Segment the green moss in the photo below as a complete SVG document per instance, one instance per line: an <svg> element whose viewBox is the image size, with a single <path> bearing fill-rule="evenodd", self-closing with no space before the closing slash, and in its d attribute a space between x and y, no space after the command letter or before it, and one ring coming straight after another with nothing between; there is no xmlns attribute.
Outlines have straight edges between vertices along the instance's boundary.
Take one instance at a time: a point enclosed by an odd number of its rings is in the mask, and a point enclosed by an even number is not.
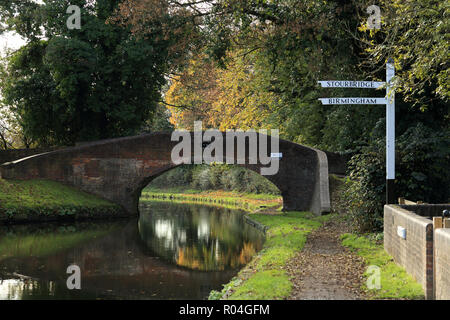
<svg viewBox="0 0 450 320"><path fill-rule="evenodd" d="M210 296L210 299L219 299L225 296L229 299L285 299L291 294L292 286L289 276L285 270L285 267L289 260L293 258L297 252L303 248L309 233L320 226L324 221L333 217L332 215L319 217L307 212L286 212L288 213L266 214L252 214L251 218L268 227L266 234L266 241L263 249L234 279L224 286L224 289L220 292L213 291Z"/></svg>
<svg viewBox="0 0 450 320"><path fill-rule="evenodd" d="M367 265L372 265L380 267L381 276L380 281L381 285L381 289L368 289L365 285L365 289L369 294L372 299L424 299L424 293L421 285L414 280L403 268L395 263L390 255L385 252L382 244L379 244L375 241L363 236L359 236L352 234L345 234L341 236L343 245L357 252L365 261ZM366 273L366 278L370 275Z"/></svg>
<svg viewBox="0 0 450 320"><path fill-rule="evenodd" d="M71 216L75 216L81 213L86 216L93 215L101 215L113 212L120 212L120 207L116 205L98 197L54 181L38 180L10 180L0 179L0 219L12 221L17 220L29 220L38 217Z"/></svg>

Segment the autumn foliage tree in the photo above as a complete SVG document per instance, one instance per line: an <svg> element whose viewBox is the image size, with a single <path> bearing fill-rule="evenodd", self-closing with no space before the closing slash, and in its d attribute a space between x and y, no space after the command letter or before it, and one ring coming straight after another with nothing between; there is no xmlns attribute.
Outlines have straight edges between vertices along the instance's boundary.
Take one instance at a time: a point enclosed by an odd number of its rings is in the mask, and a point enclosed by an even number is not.
<svg viewBox="0 0 450 320"><path fill-rule="evenodd" d="M78 141L86 141L130 135L138 133L151 116L161 98L160 90L166 81L164 77L169 67L169 49L173 40L160 36L161 32L155 29L154 33L143 38L134 37L129 28L112 23L110 19L116 11L120 0L75 0L70 3L81 8L81 29L68 29L66 22L70 15L66 13L68 4L65 0L46 1L41 4L30 1L9 0L0 4L2 20L9 30L15 31L27 40L27 44L10 55L0 83L4 103L16 114L25 135L32 138L38 145L71 145ZM154 22L155 28L162 29L158 23Z"/></svg>
<svg viewBox="0 0 450 320"><path fill-rule="evenodd" d="M254 55L244 55L240 51L230 52L229 61L225 69L217 66L203 55L191 60L189 65L182 74L172 79L170 88L164 96L172 115L171 121L178 127L192 129L194 120L202 120L206 127L217 128L224 131L228 129L250 129L267 128L266 120L275 107L276 103L276 98L274 94L261 89L264 79L255 71L255 67L251 62Z"/></svg>

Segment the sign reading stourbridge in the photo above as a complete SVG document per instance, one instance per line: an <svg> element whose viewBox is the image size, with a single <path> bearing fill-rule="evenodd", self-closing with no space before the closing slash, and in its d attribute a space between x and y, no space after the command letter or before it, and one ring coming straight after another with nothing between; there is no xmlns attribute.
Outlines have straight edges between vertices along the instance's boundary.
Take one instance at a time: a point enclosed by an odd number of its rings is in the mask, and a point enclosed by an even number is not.
<svg viewBox="0 0 450 320"><path fill-rule="evenodd" d="M386 86L386 94L385 98L364 98L360 97L340 98L321 98L319 99L323 105L342 105L351 104L355 105L364 104L368 105L381 104L386 105L386 203L391 204L395 203L394 181L395 181L395 91L393 90L391 81L395 74L394 63L393 59L389 59L386 65L386 82L360 81L338 81L332 80L318 81L323 88L358 88L377 89Z"/></svg>
<svg viewBox="0 0 450 320"><path fill-rule="evenodd" d="M377 89L385 85L385 82L363 81L349 81L351 80L344 81L340 81L328 80L326 81L318 81L322 87L327 88L370 88Z"/></svg>

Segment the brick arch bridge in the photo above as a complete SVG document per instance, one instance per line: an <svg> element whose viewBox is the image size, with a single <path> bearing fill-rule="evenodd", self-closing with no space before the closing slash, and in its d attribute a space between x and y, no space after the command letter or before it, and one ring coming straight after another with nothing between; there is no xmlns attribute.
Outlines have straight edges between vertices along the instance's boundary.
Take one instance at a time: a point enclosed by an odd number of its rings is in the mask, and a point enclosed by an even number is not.
<svg viewBox="0 0 450 320"><path fill-rule="evenodd" d="M46 179L61 182L109 200L122 206L128 213L133 215L138 214L138 204L140 195L143 188L156 177L177 166L171 160L171 150L178 142L171 141L171 133L152 133L143 135L97 141L82 145L35 155L10 162L5 163L0 166L0 174L2 178L23 180L34 179ZM265 176L280 189L283 200L283 210L311 211L319 215L330 211L330 197L328 179L328 173L343 173L342 161L332 154L280 139L279 146L279 152L283 154L279 164L278 174ZM247 162L244 167L260 173L260 168L269 166L252 165ZM246 138L246 153L248 156L248 142ZM223 132L224 144L226 146L226 136ZM256 133L259 139L263 134ZM268 152L270 155L270 144ZM329 160L331 155L331 164Z"/></svg>

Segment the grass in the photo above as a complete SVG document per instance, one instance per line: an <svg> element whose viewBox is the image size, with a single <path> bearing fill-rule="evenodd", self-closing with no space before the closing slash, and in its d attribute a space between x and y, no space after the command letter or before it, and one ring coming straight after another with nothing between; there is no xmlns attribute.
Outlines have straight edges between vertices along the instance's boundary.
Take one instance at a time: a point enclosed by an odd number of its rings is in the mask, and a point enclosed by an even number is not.
<svg viewBox="0 0 450 320"><path fill-rule="evenodd" d="M381 289L369 289L365 284L365 289L371 299L424 299L424 293L421 285L414 280L412 276L407 273L404 268L396 264L391 256L385 252L383 245L374 240L364 236L360 236L352 234L343 234L341 237L343 245L354 251L364 259L367 265L373 265L380 268ZM370 276L367 272L366 277Z"/></svg>
<svg viewBox="0 0 450 320"><path fill-rule="evenodd" d="M27 180L25 181L0 179L0 207L13 208L25 207L34 208L50 205L60 206L82 204L88 207L92 207L100 205L110 205L112 204L105 200L54 181L38 180Z"/></svg>
<svg viewBox="0 0 450 320"><path fill-rule="evenodd" d="M217 190L207 191L202 191L184 188L170 188L166 189L152 188L147 187L142 192L140 201L150 201L156 199L166 201L188 203L205 203L233 208L243 209L251 212L262 209L280 207L282 203L282 199L280 196L267 194L253 194L241 192Z"/></svg>
<svg viewBox="0 0 450 320"><path fill-rule="evenodd" d="M283 213L272 209L270 214L255 213L250 215L252 219L267 227L265 246L239 274L225 285L221 291L211 291L209 299L253 300L266 299L284 299L290 296L292 289L292 284L288 274L284 269L286 265L297 253L303 249L308 234L319 227L328 219L339 219L338 215L331 215L318 217L310 213L304 212L289 212ZM382 244L374 238L345 233L342 237L342 244L354 251L363 258L368 266L374 265L380 268L380 275L381 289L369 289L366 284L363 289L367 292L370 299L424 299L424 294L422 288L405 270L394 262L391 256L385 252ZM206 202L219 205L243 207L249 211L257 209L279 206L282 198L272 195L258 195L224 191L202 191L183 188L162 189L148 188L143 190L143 200L162 199L166 201L185 202ZM366 273L367 278L371 275Z"/></svg>
<svg viewBox="0 0 450 320"><path fill-rule="evenodd" d="M322 225L325 220L330 219L331 215L327 216L318 217L306 212L297 212L293 211L291 212L272 214L251 214L251 218L268 227L266 234L266 241L263 248L241 272L227 284L226 284L221 292L216 291L212 291L210 295L210 299L218 299L225 298L234 300L265 299L285 299L291 294L292 288L292 284L289 276L284 268L289 261L294 257L296 253L302 249L306 241L307 235L312 231Z"/></svg>
<svg viewBox="0 0 450 320"><path fill-rule="evenodd" d="M88 214L102 214L113 211L119 211L120 207L116 205L98 197L54 181L38 180L28 180L24 181L18 180L10 180L0 179L0 220L6 220L13 221L18 219L19 217L28 219L42 216L75 216L82 211Z"/></svg>
<svg viewBox="0 0 450 320"><path fill-rule="evenodd" d="M251 277L242 285L237 287L232 295L231 299L247 299L270 300L275 298L288 296L292 289L292 285L286 272L278 270L268 270L262 271L256 273Z"/></svg>

